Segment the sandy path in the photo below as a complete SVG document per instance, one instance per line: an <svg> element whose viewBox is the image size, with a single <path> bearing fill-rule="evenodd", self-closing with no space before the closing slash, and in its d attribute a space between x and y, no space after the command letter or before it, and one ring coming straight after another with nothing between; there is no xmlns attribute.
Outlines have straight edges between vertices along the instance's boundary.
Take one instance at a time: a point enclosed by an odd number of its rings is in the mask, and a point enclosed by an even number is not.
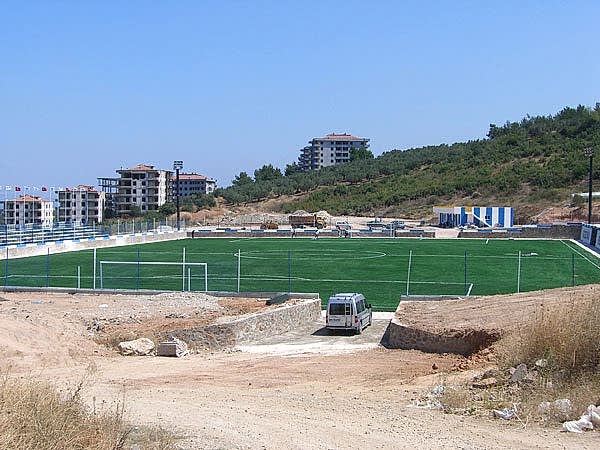
<svg viewBox="0 0 600 450"><path fill-rule="evenodd" d="M461 361L460 357L423 354L419 352L376 349L345 355L330 356L314 355L285 358L236 352L193 356L182 360L153 358L118 358L99 362L93 385L86 391L90 400L95 397L95 405L109 404L116 398L125 397L127 415L135 423L160 425L182 437L180 444L183 448L240 448L297 449L354 448L460 448L471 449L504 448L598 448L600 435L575 436L533 427L523 430L516 424L471 417L455 416L408 406L422 391L442 382L445 376L438 372L452 370ZM53 379L77 379L81 371L71 369L46 372ZM433 362L439 367L438 371L431 369Z"/></svg>

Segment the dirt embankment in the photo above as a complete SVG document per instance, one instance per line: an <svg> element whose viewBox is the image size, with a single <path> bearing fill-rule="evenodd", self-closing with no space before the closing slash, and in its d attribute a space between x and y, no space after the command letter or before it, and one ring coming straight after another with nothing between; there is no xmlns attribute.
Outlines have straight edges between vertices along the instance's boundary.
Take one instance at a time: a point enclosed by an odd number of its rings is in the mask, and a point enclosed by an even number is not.
<svg viewBox="0 0 600 450"><path fill-rule="evenodd" d="M115 355L107 346L98 343L110 343L119 336L139 337L150 336L179 327L207 325L225 317L233 317L267 308L263 299L218 298L199 293L169 293L154 295L118 295L43 293L3 293L4 301L0 301L0 357L15 370L30 370L45 367L81 364L96 356L110 357Z"/></svg>

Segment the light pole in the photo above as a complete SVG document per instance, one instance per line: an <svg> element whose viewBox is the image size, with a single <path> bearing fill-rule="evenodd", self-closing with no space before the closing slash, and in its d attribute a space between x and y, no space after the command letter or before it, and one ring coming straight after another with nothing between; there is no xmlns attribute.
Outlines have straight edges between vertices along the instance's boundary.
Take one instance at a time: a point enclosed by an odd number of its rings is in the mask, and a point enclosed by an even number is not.
<svg viewBox="0 0 600 450"><path fill-rule="evenodd" d="M594 151L593 147L585 147L584 150L584 154L589 157L589 169L588 192L588 224L591 224L592 220L592 179L593 161Z"/></svg>
<svg viewBox="0 0 600 450"><path fill-rule="evenodd" d="M183 161L179 160L175 160L173 164L173 168L176 172L176 216L177 230L180 231L180 192L179 173L182 168L183 170Z"/></svg>

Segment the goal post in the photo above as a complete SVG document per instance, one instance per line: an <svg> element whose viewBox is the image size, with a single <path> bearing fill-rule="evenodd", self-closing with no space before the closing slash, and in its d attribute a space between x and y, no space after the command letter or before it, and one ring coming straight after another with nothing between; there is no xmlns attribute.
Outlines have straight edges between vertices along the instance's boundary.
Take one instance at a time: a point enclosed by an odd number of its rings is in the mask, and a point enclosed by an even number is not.
<svg viewBox="0 0 600 450"><path fill-rule="evenodd" d="M160 282L166 280L172 280L176 279L181 280L182 289L184 292L187 284L187 290L191 290L192 272L192 268L197 267L203 268L204 293L208 291L208 274L207 263L189 262L172 262L150 261L119 261L101 260L99 263L99 275L100 289L105 289L105 280L112 279L116 280L117 288L124 288L122 284L126 284L126 280L136 279L136 287L141 280L152 280L151 284L158 286L155 288L160 289ZM114 266L120 268L118 275L114 276L107 275L107 268ZM142 266L149 266L149 273L142 276L140 270ZM127 270L127 266L138 270L131 271L131 269Z"/></svg>

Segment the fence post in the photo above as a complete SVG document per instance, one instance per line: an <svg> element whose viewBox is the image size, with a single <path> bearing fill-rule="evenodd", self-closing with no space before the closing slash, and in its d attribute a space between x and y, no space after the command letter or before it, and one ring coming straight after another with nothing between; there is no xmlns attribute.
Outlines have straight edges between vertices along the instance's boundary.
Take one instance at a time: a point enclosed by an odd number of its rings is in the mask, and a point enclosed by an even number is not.
<svg viewBox="0 0 600 450"><path fill-rule="evenodd" d="M183 252L182 257L182 291L185 291L185 276L186 276L185 272L186 264L185 266L186 260L186 249L187 248L183 247L182 252Z"/></svg>
<svg viewBox="0 0 600 450"><path fill-rule="evenodd" d="M9 254L8 241L7 244L6 248L5 267L4 287L7 287L8 285L8 279L9 259Z"/></svg>
<svg viewBox="0 0 600 450"><path fill-rule="evenodd" d="M521 275L521 251L519 251L518 256L518 261L517 280L517 293L520 293L520 285L521 279L520 281Z"/></svg>
<svg viewBox="0 0 600 450"><path fill-rule="evenodd" d="M237 291L239 294L240 290L240 286L241 270L241 249L238 249L238 258L237 277Z"/></svg>
<svg viewBox="0 0 600 450"><path fill-rule="evenodd" d="M79 289L81 288L80 275L81 275L80 272L81 266L78 265L77 270L77 289Z"/></svg>
<svg viewBox="0 0 600 450"><path fill-rule="evenodd" d="M288 293L291 293L292 280L291 277L292 264L291 255L291 251L292 250L288 249Z"/></svg>
<svg viewBox="0 0 600 450"><path fill-rule="evenodd" d="M576 254L572 253L572 259L571 263L572 269L572 285L574 288L575 284L575 255Z"/></svg>
<svg viewBox="0 0 600 450"><path fill-rule="evenodd" d="M137 265L136 284L136 290L139 290L140 286L140 249L138 245L137 252Z"/></svg>
<svg viewBox="0 0 600 450"><path fill-rule="evenodd" d="M93 250L93 288L95 291L96 287L96 277L97 257L97 250L95 247Z"/></svg>
<svg viewBox="0 0 600 450"><path fill-rule="evenodd" d="M407 273L406 290L406 295L408 298L409 294L410 274L411 270L412 258L412 250L410 250L409 253L408 269Z"/></svg>
<svg viewBox="0 0 600 450"><path fill-rule="evenodd" d="M465 249L464 258L464 285L465 295L467 295L468 291L467 271L467 252Z"/></svg>
<svg viewBox="0 0 600 450"><path fill-rule="evenodd" d="M50 250L48 247L47 251L46 262L46 288L50 287L49 286L49 279L50 261Z"/></svg>

